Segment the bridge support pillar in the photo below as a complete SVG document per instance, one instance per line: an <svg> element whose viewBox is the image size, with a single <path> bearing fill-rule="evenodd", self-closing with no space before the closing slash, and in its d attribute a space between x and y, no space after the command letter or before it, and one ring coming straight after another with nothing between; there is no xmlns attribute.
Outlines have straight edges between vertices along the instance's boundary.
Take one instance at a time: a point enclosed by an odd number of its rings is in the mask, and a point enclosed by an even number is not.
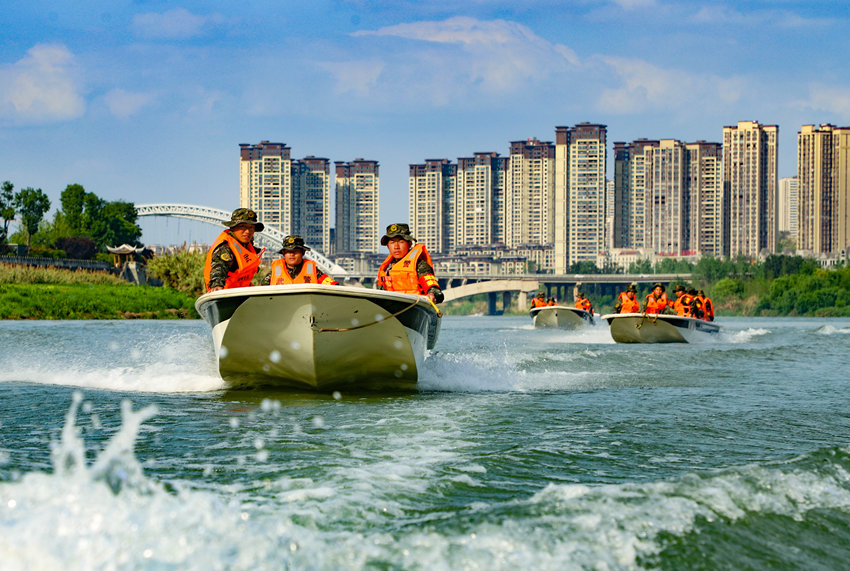
<svg viewBox="0 0 850 571"><path fill-rule="evenodd" d="M511 291L503 291L502 294L502 313L507 312L511 306Z"/></svg>
<svg viewBox="0 0 850 571"><path fill-rule="evenodd" d="M527 309L528 307L527 293L524 291L519 291L517 298L517 306L520 311Z"/></svg>
<svg viewBox="0 0 850 571"><path fill-rule="evenodd" d="M488 295L488 315L497 315L496 308L497 292L489 292Z"/></svg>

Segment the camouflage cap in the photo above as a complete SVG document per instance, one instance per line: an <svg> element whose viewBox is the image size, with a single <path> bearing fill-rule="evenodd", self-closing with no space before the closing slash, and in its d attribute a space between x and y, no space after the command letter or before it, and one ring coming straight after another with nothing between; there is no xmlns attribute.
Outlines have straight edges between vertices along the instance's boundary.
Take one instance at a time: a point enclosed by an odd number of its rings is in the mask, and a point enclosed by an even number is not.
<svg viewBox="0 0 850 571"><path fill-rule="evenodd" d="M657 283L653 284L653 289L657 288L655 287L660 287L662 291L663 292L667 291L666 290L665 286L661 283L659 282L655 282Z"/></svg>
<svg viewBox="0 0 850 571"><path fill-rule="evenodd" d="M633 284L631 284L627 286L626 291L629 292L636 292L637 290L635 285Z"/></svg>
<svg viewBox="0 0 850 571"><path fill-rule="evenodd" d="M397 223L399 224L392 224L387 227L386 234L381 239L381 245L386 245L391 238L399 237L411 242L415 241L415 239L411 234L410 229L408 224Z"/></svg>
<svg viewBox="0 0 850 571"><path fill-rule="evenodd" d="M686 291L686 290L683 285L679 284L677 284L674 288L674 292L683 291L683 292Z"/></svg>
<svg viewBox="0 0 850 571"><path fill-rule="evenodd" d="M311 249L305 245L304 240L301 236L295 235L291 235L286 237L285 237L282 243L282 248L277 252L282 254L286 252L299 249L305 252Z"/></svg>
<svg viewBox="0 0 850 571"><path fill-rule="evenodd" d="M229 228L232 228L240 224L251 224L255 226L256 231L264 231L264 224L258 221L257 213L252 210L247 208L239 208L233 211L230 221L224 221L221 223Z"/></svg>

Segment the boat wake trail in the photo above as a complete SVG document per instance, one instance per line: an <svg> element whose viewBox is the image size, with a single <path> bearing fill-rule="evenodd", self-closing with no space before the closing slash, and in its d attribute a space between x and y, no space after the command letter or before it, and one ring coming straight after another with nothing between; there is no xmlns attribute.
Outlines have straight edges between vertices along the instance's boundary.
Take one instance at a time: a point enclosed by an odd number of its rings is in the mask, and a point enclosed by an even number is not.
<svg viewBox="0 0 850 571"><path fill-rule="evenodd" d="M122 343L119 333L100 343L78 339L56 338L52 344L53 351L45 353L43 347L38 349L39 359L33 359L34 350L27 341L11 347L0 356L0 382L24 382L118 391L172 393L216 391L224 387L217 371L214 352L207 338L194 332L180 332L165 337L151 336L135 336ZM44 343L43 339L37 338L30 343Z"/></svg>

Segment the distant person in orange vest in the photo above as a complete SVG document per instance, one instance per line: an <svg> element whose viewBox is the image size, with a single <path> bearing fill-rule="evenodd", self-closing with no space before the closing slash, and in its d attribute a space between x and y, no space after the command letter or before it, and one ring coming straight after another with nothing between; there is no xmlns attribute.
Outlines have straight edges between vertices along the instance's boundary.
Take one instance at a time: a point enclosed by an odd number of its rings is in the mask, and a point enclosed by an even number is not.
<svg viewBox="0 0 850 571"><path fill-rule="evenodd" d="M379 267L376 288L384 290L427 296L435 303L442 303L444 295L435 276L431 258L424 244L418 244L414 245L415 239L412 235L408 224L389 224L385 235L381 239L381 244L388 247L389 255Z"/></svg>
<svg viewBox="0 0 850 571"><path fill-rule="evenodd" d="M537 292L537 295L532 299L531 304L531 310L539 307L545 307L548 305L546 301L544 292Z"/></svg>
<svg viewBox="0 0 850 571"><path fill-rule="evenodd" d="M668 307L678 314L681 315L680 311L681 301L685 293L685 289L683 285L677 284L674 289L675 298L668 300Z"/></svg>
<svg viewBox="0 0 850 571"><path fill-rule="evenodd" d="M265 225L258 221L256 212L246 208L240 208L233 211L230 221L222 224L229 227L216 238L206 256L204 271L204 283L207 290L211 292L225 289L249 286L258 269L264 248L259 250L253 244L254 233L263 231Z"/></svg>
<svg viewBox="0 0 850 571"><path fill-rule="evenodd" d="M625 291L620 293L618 297L618 300L615 306L615 313L640 313L640 305L636 298L636 287L632 284L630 284Z"/></svg>
<svg viewBox="0 0 850 571"><path fill-rule="evenodd" d="M575 307L587 311L592 314L593 310L591 302L585 296L583 292L578 292L576 301L575 302Z"/></svg>
<svg viewBox="0 0 850 571"><path fill-rule="evenodd" d="M660 314L666 310L668 303L664 285L660 283L654 284L652 292L646 296L644 311L648 314Z"/></svg>
<svg viewBox="0 0 850 571"><path fill-rule="evenodd" d="M702 305L702 310L703 314L702 318L708 321L714 321L714 312L713 303L709 297L705 295L704 290L698 290L697 297L700 298Z"/></svg>
<svg viewBox="0 0 850 571"><path fill-rule="evenodd" d="M291 235L284 238L281 250L278 251L284 258L272 261L270 274L265 277L262 283L264 285L320 284L325 285L339 285L334 279L318 271L316 262L312 260L305 260L304 254L311 249L306 246L302 237L297 235Z"/></svg>
<svg viewBox="0 0 850 571"><path fill-rule="evenodd" d="M697 290L690 287L683 298L683 305L687 304L685 315L694 318L703 318L702 302L697 295Z"/></svg>
<svg viewBox="0 0 850 571"><path fill-rule="evenodd" d="M555 298L553 297L549 297L547 303L548 306L556 306L557 304L557 302Z"/></svg>

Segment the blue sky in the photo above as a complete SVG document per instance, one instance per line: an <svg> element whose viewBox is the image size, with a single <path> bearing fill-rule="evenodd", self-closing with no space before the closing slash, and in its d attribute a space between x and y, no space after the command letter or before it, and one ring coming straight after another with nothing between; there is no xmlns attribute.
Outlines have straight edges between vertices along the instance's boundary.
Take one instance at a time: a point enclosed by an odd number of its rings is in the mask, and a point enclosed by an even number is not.
<svg viewBox="0 0 850 571"><path fill-rule="evenodd" d="M508 152L509 141L531 138L553 141L555 126L589 121L608 125L609 144L643 137L722 141L722 127L747 119L780 126L780 177L796 174L796 134L802 124L850 125L850 42L846 33L850 9L844 1L753 0L744 2L659 0L489 1L346 1L276 2L78 0L25 2L0 0L0 180L43 189L56 205L64 186L76 182L107 200L190 203L230 210L238 205L238 143L285 142L297 158L313 155L344 162L363 157L381 162L381 224L407 220L407 165L429 158L455 159L481 151ZM217 230L143 218L144 242L209 239Z"/></svg>

